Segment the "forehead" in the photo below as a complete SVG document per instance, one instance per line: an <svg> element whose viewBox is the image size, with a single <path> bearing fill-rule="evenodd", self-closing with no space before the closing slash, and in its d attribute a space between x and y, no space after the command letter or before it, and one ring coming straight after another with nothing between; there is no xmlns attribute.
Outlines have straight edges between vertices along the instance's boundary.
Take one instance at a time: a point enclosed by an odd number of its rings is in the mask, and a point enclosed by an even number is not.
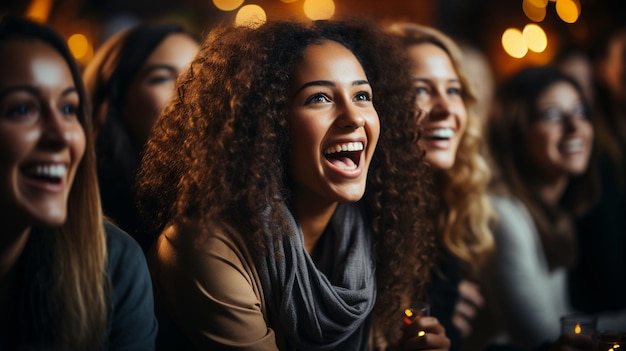
<svg viewBox="0 0 626 351"><path fill-rule="evenodd" d="M538 104L546 103L559 102L567 102L573 100L579 100L580 98L578 91L572 84L566 81L561 80L552 83L545 88L541 93L538 98Z"/></svg>
<svg viewBox="0 0 626 351"><path fill-rule="evenodd" d="M149 63L172 62L176 63L181 62L185 63L191 59L199 47L198 43L185 33L172 33L162 40L159 44L149 56L146 62Z"/></svg>
<svg viewBox="0 0 626 351"><path fill-rule="evenodd" d="M46 85L50 85L65 82L73 83L69 67L62 56L51 46L43 41L35 40L29 40L14 39L0 43L0 85L4 86L16 84L23 84L36 80L39 84Z"/></svg>
<svg viewBox="0 0 626 351"><path fill-rule="evenodd" d="M456 76L456 71L450 58L447 52L437 45L430 43L419 43L407 47L407 53L412 63L412 68L414 72L420 72L435 76L441 75L444 76Z"/></svg>
<svg viewBox="0 0 626 351"><path fill-rule="evenodd" d="M309 45L304 51L302 60L298 66L300 73L322 68L339 70L344 69L355 69L363 72L363 68L356 57L348 48L337 42L328 40L325 40L321 42ZM308 67L308 69L300 69L304 67Z"/></svg>

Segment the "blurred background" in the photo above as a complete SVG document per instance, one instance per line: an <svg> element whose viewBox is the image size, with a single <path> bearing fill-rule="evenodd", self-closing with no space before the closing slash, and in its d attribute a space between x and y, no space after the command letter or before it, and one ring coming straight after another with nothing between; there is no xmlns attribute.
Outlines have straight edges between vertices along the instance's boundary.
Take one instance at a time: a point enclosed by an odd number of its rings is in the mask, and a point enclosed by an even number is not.
<svg viewBox="0 0 626 351"><path fill-rule="evenodd" d="M176 21L199 35L220 22L256 23L274 19L318 19L339 18L347 16L368 17L378 21L412 21L436 27L454 38L479 50L486 56L497 80L527 65L547 63L561 48L574 45L589 50L614 26L626 25L626 0L0 0L0 11L23 14L51 25L66 37L76 57L83 65L90 60L94 52L103 41L118 31L142 21Z"/></svg>

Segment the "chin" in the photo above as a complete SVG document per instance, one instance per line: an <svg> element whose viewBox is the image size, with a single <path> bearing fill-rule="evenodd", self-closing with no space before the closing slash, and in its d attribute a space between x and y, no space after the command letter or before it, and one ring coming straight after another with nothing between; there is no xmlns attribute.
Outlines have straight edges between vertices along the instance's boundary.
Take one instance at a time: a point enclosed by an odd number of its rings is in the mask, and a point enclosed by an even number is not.
<svg viewBox="0 0 626 351"><path fill-rule="evenodd" d="M62 225L66 222L67 218L66 211L55 210L51 210L43 215L44 216L39 215L35 220L37 226L46 227L57 227Z"/></svg>
<svg viewBox="0 0 626 351"><path fill-rule="evenodd" d="M442 171L446 171L450 169L454 166L454 161L453 159L441 158L437 158L431 159L425 158L425 162L430 165L433 169Z"/></svg>
<svg viewBox="0 0 626 351"><path fill-rule="evenodd" d="M338 192L337 197L337 201L339 202L343 202L347 203L356 202L363 198L365 191L365 187L360 187L352 189L347 189L343 191Z"/></svg>

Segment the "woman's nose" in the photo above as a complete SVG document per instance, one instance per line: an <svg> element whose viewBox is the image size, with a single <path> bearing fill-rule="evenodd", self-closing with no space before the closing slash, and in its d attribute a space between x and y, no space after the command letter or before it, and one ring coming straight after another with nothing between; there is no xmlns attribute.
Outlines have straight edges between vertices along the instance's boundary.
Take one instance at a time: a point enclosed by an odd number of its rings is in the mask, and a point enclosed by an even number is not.
<svg viewBox="0 0 626 351"><path fill-rule="evenodd" d="M345 128L349 128L356 129L364 126L365 122L364 112L360 109L349 102L344 103L339 117L339 123L340 127Z"/></svg>
<svg viewBox="0 0 626 351"><path fill-rule="evenodd" d="M61 112L53 108L48 108L42 109L42 144L47 147L56 148L61 148L68 144L72 138L72 134L69 121Z"/></svg>

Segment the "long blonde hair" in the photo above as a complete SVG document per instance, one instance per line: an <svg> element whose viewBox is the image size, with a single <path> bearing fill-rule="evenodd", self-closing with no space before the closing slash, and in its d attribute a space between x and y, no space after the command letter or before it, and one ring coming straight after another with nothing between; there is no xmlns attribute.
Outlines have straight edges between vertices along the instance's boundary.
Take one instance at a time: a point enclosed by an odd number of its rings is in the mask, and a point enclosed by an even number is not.
<svg viewBox="0 0 626 351"><path fill-rule="evenodd" d="M474 109L476 102L476 95L473 87L463 70L461 51L452 39L436 29L413 23L396 23L389 26L391 32L401 37L406 47L428 43L438 46L449 55L463 88L463 99L468 115L467 128L460 141L454 165L450 170L436 173L438 193L441 197L437 226L440 236L440 244L449 252L462 261L470 273L476 273L494 247L494 239L489 225L495 215L487 195L488 185L491 175L487 162L481 153L482 141L481 122Z"/></svg>
<svg viewBox="0 0 626 351"><path fill-rule="evenodd" d="M35 311L34 315L24 316L29 320L22 322L35 326L34 331L28 330L22 332L29 342L52 343L55 349L86 350L96 350L103 340L105 330L109 298L108 280L106 276L106 239L95 169L95 160L87 95L78 68L63 39L50 28L18 17L0 17L0 42L10 40L41 41L53 47L65 60L72 74L73 80L80 99L78 118L84 130L86 141L85 153L78 167L68 200L67 219L60 228L35 228L42 234L35 250L46 255L41 257L27 256L39 260L46 260L42 271L48 276L27 277L35 282L30 285L37 287L23 292L29 295L35 305L30 307ZM43 286L43 282L49 282L52 286Z"/></svg>

